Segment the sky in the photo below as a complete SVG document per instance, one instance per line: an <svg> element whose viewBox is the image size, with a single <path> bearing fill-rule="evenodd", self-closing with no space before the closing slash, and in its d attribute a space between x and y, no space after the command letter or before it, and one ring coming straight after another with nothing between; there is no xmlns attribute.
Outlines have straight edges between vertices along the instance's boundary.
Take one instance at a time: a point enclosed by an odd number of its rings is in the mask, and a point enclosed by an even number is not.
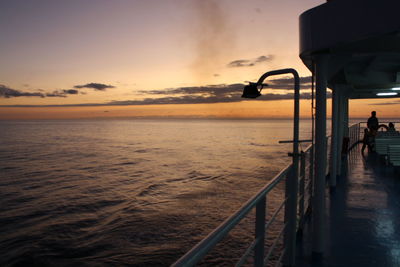
<svg viewBox="0 0 400 267"><path fill-rule="evenodd" d="M244 82L255 81L266 71L288 67L297 69L302 79L303 96L302 115L307 117L310 112L309 90L311 74L298 57L298 17L302 12L325 2L320 0L98 0L34 0L1 0L0 5L0 30L2 37L0 44L0 119L77 118L104 117L225 117L232 118L265 117L281 118L292 116L292 79L286 75L267 82L271 85L264 90L265 94L260 100L246 101L240 97ZM353 116L367 117L372 108L391 118L399 115L393 105L383 105L377 100L351 101L350 112Z"/></svg>

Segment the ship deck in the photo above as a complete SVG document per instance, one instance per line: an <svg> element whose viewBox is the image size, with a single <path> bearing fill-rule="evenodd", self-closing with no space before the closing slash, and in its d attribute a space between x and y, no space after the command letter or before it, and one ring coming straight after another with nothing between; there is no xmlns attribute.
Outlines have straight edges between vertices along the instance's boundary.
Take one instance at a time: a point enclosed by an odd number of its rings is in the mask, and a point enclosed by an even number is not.
<svg viewBox="0 0 400 267"><path fill-rule="evenodd" d="M322 260L317 260L311 256L312 247L311 242L311 220L307 220L302 237L298 242L296 262L296 266L327 266L331 267L354 266L400 266L400 170L385 165L383 161L375 154L366 152L363 156L358 145L349 155L342 174L338 179L337 186L334 191L326 190L326 208L327 222L324 230L326 245Z"/></svg>

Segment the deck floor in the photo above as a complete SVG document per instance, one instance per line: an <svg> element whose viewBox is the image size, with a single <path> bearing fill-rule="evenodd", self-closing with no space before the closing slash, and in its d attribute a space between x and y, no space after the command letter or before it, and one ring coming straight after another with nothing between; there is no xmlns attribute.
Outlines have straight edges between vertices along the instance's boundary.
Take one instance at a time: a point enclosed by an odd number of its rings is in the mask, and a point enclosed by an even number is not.
<svg viewBox="0 0 400 267"><path fill-rule="evenodd" d="M327 221L325 229L326 246L322 260L318 261L311 258L311 220L307 222L302 239L298 243L296 266L330 266L334 267L351 266L400 266L400 172L392 167L388 167L374 154L365 153L365 157L361 155L359 146L349 154L347 167L339 178L336 190L331 192L327 189L326 198Z"/></svg>

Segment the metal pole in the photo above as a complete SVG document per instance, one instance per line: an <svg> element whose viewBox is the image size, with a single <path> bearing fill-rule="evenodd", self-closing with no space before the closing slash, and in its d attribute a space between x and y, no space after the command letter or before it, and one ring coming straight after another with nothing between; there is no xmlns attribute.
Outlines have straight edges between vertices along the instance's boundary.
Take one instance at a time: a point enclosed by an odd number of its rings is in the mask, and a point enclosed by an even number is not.
<svg viewBox="0 0 400 267"><path fill-rule="evenodd" d="M264 250L265 234L265 230L266 208L266 196L264 196L259 202L256 207L256 213L255 234L255 238L257 241L257 243L254 249L254 266L260 267L264 265L264 256L265 248Z"/></svg>
<svg viewBox="0 0 400 267"><path fill-rule="evenodd" d="M338 110L339 104L339 95L336 89L338 88L333 88L332 97L332 116L331 137L331 161L330 168L331 166L330 174L330 178L329 183L331 188L332 188L336 187L337 171L337 163L338 157L337 159L338 151L338 120L339 114Z"/></svg>
<svg viewBox="0 0 400 267"><path fill-rule="evenodd" d="M323 254L324 248L325 204L326 156L326 99L327 77L327 71L328 55L317 55L316 58L316 127L315 150L315 173L313 207L313 247L312 249L314 257L321 258Z"/></svg>
<svg viewBox="0 0 400 267"><path fill-rule="evenodd" d="M306 167L306 160L305 162L306 154L303 152L301 152L300 167L300 177L299 192L299 196L301 196L301 200L299 203L299 213L300 217L299 226L299 232L302 233L304 219L305 195L305 181L306 177L305 173Z"/></svg>
<svg viewBox="0 0 400 267"><path fill-rule="evenodd" d="M299 154L298 148L299 132L299 100L300 96L299 89L300 91L299 78L297 72L293 73L295 81L294 104L294 116L293 139L293 154L292 158L293 166L292 172L289 178L286 182L286 186L288 195L287 205L285 205L285 223L287 223L284 240L285 240L285 247L284 266L295 266L295 256L297 221L297 206L298 184L298 176Z"/></svg>
<svg viewBox="0 0 400 267"><path fill-rule="evenodd" d="M341 176L342 170L342 161L341 152L343 143L344 131L344 122L343 124L344 118L344 92L342 88L338 91L339 96L338 97L338 115L339 119L338 124L338 142L337 147L338 151L337 158L337 175Z"/></svg>
<svg viewBox="0 0 400 267"><path fill-rule="evenodd" d="M295 256L297 221L297 206L298 184L298 176L299 154L298 148L299 138L299 129L300 97L300 79L297 71L294 69L288 68L290 69L283 69L266 72L260 77L257 83L259 85L263 84L264 80L268 77L273 75L288 74L292 74L294 78L294 114L293 137L292 170L285 183L285 196L287 199L285 206L285 219L284 217L285 224L284 241L285 253L283 259L283 265L288 266L295 266Z"/></svg>

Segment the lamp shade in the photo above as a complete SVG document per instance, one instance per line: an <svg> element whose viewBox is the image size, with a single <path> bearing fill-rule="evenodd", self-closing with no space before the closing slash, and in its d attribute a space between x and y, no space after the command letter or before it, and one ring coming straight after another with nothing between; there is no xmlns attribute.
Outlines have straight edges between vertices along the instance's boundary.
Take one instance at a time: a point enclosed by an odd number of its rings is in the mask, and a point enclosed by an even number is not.
<svg viewBox="0 0 400 267"><path fill-rule="evenodd" d="M255 83L250 83L250 84L245 86L243 90L242 98L256 98L260 96L261 96L261 94L257 87L257 84Z"/></svg>

